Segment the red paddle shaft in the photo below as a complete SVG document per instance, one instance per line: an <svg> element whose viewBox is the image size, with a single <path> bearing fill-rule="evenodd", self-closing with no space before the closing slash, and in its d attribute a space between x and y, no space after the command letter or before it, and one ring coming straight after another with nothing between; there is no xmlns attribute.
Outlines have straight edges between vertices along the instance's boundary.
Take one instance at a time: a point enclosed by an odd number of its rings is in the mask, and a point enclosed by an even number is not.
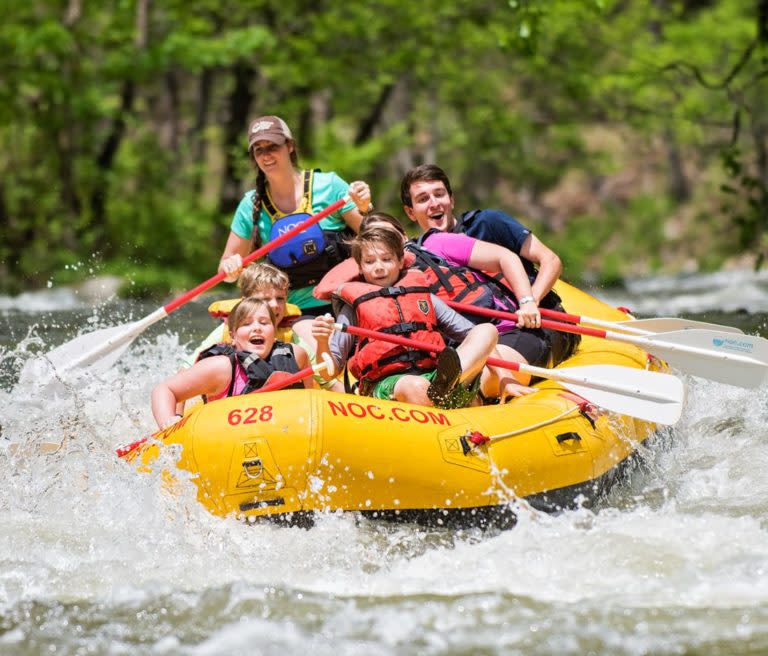
<svg viewBox="0 0 768 656"><path fill-rule="evenodd" d="M313 215L305 221L295 226L283 234L243 258L243 267L260 258L267 253L286 242L301 232L312 226L339 209L347 202L349 198L345 197L336 201L321 211ZM214 276L165 305L164 310L169 314L203 292L206 291L225 279L227 275L224 271Z"/></svg>
<svg viewBox="0 0 768 656"><path fill-rule="evenodd" d="M503 311L477 307L473 305L469 304L447 301L446 304L459 312L470 313L493 318L513 320L517 320L517 314ZM608 333L604 330L584 327L542 319L541 324L541 328L549 328L553 330L602 338L606 338ZM580 317L557 312L555 314L571 317L576 320L580 320ZM545 310L540 310L542 314L545 314Z"/></svg>
<svg viewBox="0 0 768 656"><path fill-rule="evenodd" d="M336 324L336 326L339 330L363 337L385 341L433 353L438 353L440 349L436 349L434 344L411 339L350 325ZM519 363L491 357L487 359L486 363L490 365L517 371L521 370L521 364Z"/></svg>

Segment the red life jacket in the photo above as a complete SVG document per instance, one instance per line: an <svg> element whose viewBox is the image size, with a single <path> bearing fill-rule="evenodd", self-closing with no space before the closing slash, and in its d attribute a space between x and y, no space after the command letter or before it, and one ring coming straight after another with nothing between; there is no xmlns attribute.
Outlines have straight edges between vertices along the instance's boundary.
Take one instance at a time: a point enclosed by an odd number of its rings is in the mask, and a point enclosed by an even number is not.
<svg viewBox="0 0 768 656"><path fill-rule="evenodd" d="M355 281L342 284L333 296L355 309L356 322L359 327L392 334L434 344L436 353L445 348L445 343L437 328L437 319L425 276L421 272L411 269L392 287L383 287ZM359 338L354 354L348 363L350 372L357 378L366 382L375 382L387 376L414 370L419 371L430 371L436 366L436 355L431 353L375 339Z"/></svg>

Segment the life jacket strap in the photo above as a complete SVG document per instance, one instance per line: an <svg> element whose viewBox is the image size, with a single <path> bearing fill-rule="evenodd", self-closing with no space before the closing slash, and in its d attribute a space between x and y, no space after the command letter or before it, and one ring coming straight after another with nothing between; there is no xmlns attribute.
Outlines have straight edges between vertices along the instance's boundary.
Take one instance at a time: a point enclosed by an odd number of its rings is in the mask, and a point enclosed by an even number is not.
<svg viewBox="0 0 768 656"><path fill-rule="evenodd" d="M431 353L424 351L414 350L410 350L380 359L379 363L368 365L361 370L361 380L364 379L369 382L376 382L377 379L372 381L366 377L374 368L381 369L385 368L387 365L395 363L408 363L410 366L400 372L395 372L398 374L406 374L413 373L417 375L431 370L432 368L419 367L416 363L429 357ZM397 375L394 373L388 375Z"/></svg>
<svg viewBox="0 0 768 656"><path fill-rule="evenodd" d="M305 169L303 172L303 192L302 197L304 200L303 205L307 207L311 210L312 206L312 186L314 169ZM268 191L262 201L262 205L273 223L284 214L275 207Z"/></svg>

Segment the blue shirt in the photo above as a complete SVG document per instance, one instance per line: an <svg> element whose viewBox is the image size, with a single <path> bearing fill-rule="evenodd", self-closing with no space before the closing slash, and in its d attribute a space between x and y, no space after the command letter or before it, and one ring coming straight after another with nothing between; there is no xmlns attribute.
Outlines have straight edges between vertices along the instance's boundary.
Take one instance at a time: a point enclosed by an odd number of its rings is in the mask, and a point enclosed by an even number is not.
<svg viewBox="0 0 768 656"><path fill-rule="evenodd" d="M465 234L473 238L502 246L520 256L526 271L530 276L535 276L535 269L533 263L521 256L521 251L526 240L531 234L530 230L511 216L502 211L494 209L484 209L479 211L465 213L455 226L453 232Z"/></svg>

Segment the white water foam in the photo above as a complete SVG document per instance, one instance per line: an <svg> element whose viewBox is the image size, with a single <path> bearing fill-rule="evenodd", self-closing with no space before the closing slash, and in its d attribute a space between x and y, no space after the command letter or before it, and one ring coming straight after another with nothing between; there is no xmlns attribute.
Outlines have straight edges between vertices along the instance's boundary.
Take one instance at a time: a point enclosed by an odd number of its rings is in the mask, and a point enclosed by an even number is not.
<svg viewBox="0 0 768 656"><path fill-rule="evenodd" d="M115 458L114 448L153 431L148 397L153 384L176 369L185 350L173 333L138 341L106 376L64 384L53 393L16 389L1 392L3 439L22 446L11 453L6 442L0 450L0 602L0 652L40 653L55 645L65 652L211 654L306 652L323 654L564 653L748 653L768 644L768 485L765 454L767 393L691 379L683 420L652 447L628 483L618 488L597 512L583 509L550 517L521 505L519 526L503 533L432 530L359 521L354 515L325 515L312 530L261 525L250 526L209 515L195 499L196 488L184 473L171 495L158 470L173 463L171 453L148 475ZM35 447L42 442L62 442L60 452L44 456ZM24 345L12 357L27 358Z"/></svg>

